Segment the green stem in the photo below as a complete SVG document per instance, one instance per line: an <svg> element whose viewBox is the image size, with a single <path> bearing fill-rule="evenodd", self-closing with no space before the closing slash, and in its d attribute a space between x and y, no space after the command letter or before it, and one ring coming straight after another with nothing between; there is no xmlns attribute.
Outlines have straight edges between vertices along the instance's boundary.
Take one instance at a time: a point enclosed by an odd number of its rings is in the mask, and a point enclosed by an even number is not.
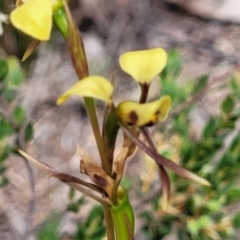
<svg viewBox="0 0 240 240"><path fill-rule="evenodd" d="M97 118L94 101L93 98L88 98L86 97L84 98L86 107L89 117L92 127L93 131L96 141L98 149L100 156L103 169L107 172L108 168L109 168L104 144L103 139L100 133L100 130Z"/></svg>
<svg viewBox="0 0 240 240"><path fill-rule="evenodd" d="M106 154L102 136L101 136L97 118L96 113L95 106L93 98L89 98L85 97L84 99L85 101L85 105L89 116L93 131L96 141L99 153L100 153L101 161L103 169L104 169L107 173L109 168ZM65 10L62 8L55 12L53 19L56 25L62 34L66 41L68 41L68 25L67 16L65 12L66 8L69 12L66 0L64 3L65 7ZM87 73L89 72L85 73L85 77L89 74Z"/></svg>
<svg viewBox="0 0 240 240"><path fill-rule="evenodd" d="M107 174L110 171L111 167L108 163L107 155L105 149L103 138L101 135L100 131L94 102L93 98L89 98L85 97L84 99L89 118L91 123L96 142L98 149L100 155L102 168L104 169ZM68 40L68 27L66 27L65 23L68 22L68 24L72 21L71 14L70 14L66 0L62 2L64 3L65 11L68 11L68 17L69 17L68 21L64 21L68 18L67 17L64 13L65 12L57 12L59 13L54 15L54 21L66 40L67 42ZM110 212L104 206L104 213L106 224L107 234L108 240L115 240L113 223L112 220ZM88 76L88 72L84 74ZM60 16L57 15L60 14ZM61 19L64 18L66 19Z"/></svg>
<svg viewBox="0 0 240 240"><path fill-rule="evenodd" d="M114 227L112 217L110 212L105 206L104 208L104 216L106 225L106 229L107 239L110 240L115 240L114 229Z"/></svg>
<svg viewBox="0 0 240 240"><path fill-rule="evenodd" d="M134 238L134 213L131 205L128 199L127 193L125 189L123 187L119 186L118 197L118 202L116 205L112 205L110 210L114 226L116 238L116 240L133 240Z"/></svg>

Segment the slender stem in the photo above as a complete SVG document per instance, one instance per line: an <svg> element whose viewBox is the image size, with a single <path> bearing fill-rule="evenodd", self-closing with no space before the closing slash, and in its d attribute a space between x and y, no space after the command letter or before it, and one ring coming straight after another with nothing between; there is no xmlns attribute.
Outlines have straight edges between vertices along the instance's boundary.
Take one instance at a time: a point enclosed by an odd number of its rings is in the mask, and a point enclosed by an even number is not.
<svg viewBox="0 0 240 240"><path fill-rule="evenodd" d="M108 174L110 165L109 167L107 156L105 149L104 142L100 132L95 106L93 98L89 98L85 97L84 99L86 108L88 113L88 114L92 127L96 142L98 149L100 155L102 168L104 169L107 174ZM105 206L104 207L104 213L106 224L107 234L108 240L115 240L114 231L114 227L113 225L111 216L109 212ZM73 20L70 13L68 7L66 0L62 1L64 2L65 11L68 11L68 24L70 24L69 22ZM68 41L68 36L67 38L68 33L64 32L62 32L66 40ZM88 72L84 74L88 76ZM81 38L80 41L82 43Z"/></svg>
<svg viewBox="0 0 240 240"><path fill-rule="evenodd" d="M108 115L111 110L111 107L114 105L110 106L108 104L105 110L103 121L102 128L102 138L105 151L107 162L105 171L110 177L112 173L113 157L113 152L109 149L108 145L107 141L108 142L106 134L106 126Z"/></svg>
<svg viewBox="0 0 240 240"><path fill-rule="evenodd" d="M145 139L151 148L156 152L158 152L158 151L151 137L150 138L149 129L147 127L143 127L142 129L141 127L141 131Z"/></svg>
<svg viewBox="0 0 240 240"><path fill-rule="evenodd" d="M96 114L95 106L93 98L84 97L85 103L85 105L89 116L93 131L96 141L98 149L100 154L102 166L105 171L108 169L108 163L104 145L102 137L100 133L100 131ZM68 7L68 4L66 0L63 1L63 2L66 13L67 20L67 24L72 26L66 31L62 31L62 26L59 26L57 21L54 19L57 26L60 30L63 36L68 43L69 41L68 32L71 27L76 30L77 28L75 25ZM84 48L81 37L79 34L79 43L82 44L83 52L85 56ZM85 77L89 75L88 70L86 67L86 71L83 76L78 76L81 79L81 77ZM86 61L86 65L87 65L87 61L84 55L84 60ZM78 72L75 68L75 70L77 74L78 75ZM64 25L66 29L68 27ZM66 24L66 22L63 23Z"/></svg>
<svg viewBox="0 0 240 240"><path fill-rule="evenodd" d="M59 172L57 172L50 175L58 179L63 182L72 182L76 183L93 190L99 193L103 192L102 191L101 188L100 188L97 186L91 183L83 181L83 180L73 176L63 173Z"/></svg>
<svg viewBox="0 0 240 240"><path fill-rule="evenodd" d="M105 171L105 172L109 172L109 168L111 168L111 166L109 166L107 157L106 153L103 139L100 133L100 131L95 108L94 104L94 100L91 98L84 98L86 107L89 117L92 127L93 131L96 141L101 160L101 162L102 166ZM104 215L106 226L107 239L110 240L115 240L114 229L114 228L111 215L108 209L104 206Z"/></svg>
<svg viewBox="0 0 240 240"><path fill-rule="evenodd" d="M89 117L92 127L93 131L96 141L99 153L100 154L101 162L103 168L107 173L108 167L109 169L107 158L104 144L103 139L100 133L100 130L96 113L95 106L93 98L88 98L86 97L84 98L86 107Z"/></svg>
<svg viewBox="0 0 240 240"><path fill-rule="evenodd" d="M74 182L64 182L64 183L73 188L79 191L85 195L91 198L100 203L105 207L103 208L107 207L109 207L112 205L106 201L102 198L98 196L92 192L85 188Z"/></svg>
<svg viewBox="0 0 240 240"><path fill-rule="evenodd" d="M150 85L145 83L144 84L140 84L141 90L141 95L139 101L139 103L145 103L147 100L149 88Z"/></svg>
<svg viewBox="0 0 240 240"><path fill-rule="evenodd" d="M113 223L112 217L110 212L105 206L104 208L104 214L106 226L106 230L107 238L109 240L115 240L114 228Z"/></svg>

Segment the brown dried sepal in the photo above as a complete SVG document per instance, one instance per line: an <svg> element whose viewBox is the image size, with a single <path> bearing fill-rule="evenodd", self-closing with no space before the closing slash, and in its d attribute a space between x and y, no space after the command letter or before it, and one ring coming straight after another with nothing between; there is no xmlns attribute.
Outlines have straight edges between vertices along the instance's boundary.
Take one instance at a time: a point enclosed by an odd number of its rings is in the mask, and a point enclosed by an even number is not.
<svg viewBox="0 0 240 240"><path fill-rule="evenodd" d="M113 168L115 173L118 175L123 175L125 164L126 161L128 157L130 157L134 152L136 148L136 144L129 138L125 135L124 136L124 141L121 149L115 161L114 162ZM137 138L139 135L139 131L136 127L132 127L132 132Z"/></svg>
<svg viewBox="0 0 240 240"><path fill-rule="evenodd" d="M95 184L106 192L109 197L113 194L112 193L114 185L114 180L108 175L106 173L95 161L92 157L87 154L82 148L78 147L78 152L82 159L80 162L80 172L85 174L89 176L89 177Z"/></svg>
<svg viewBox="0 0 240 240"><path fill-rule="evenodd" d="M24 56L23 56L21 61L23 62L24 61L31 55L38 46L40 43L40 41L36 39L34 39L34 41L33 39L27 48L24 54Z"/></svg>
<svg viewBox="0 0 240 240"><path fill-rule="evenodd" d="M63 1L63 2L66 13L67 20L68 24L68 32L67 41L70 54L74 68L78 76L79 80L80 80L89 75L88 70L88 65L87 61L84 47L80 33L73 19L71 14L66 0Z"/></svg>

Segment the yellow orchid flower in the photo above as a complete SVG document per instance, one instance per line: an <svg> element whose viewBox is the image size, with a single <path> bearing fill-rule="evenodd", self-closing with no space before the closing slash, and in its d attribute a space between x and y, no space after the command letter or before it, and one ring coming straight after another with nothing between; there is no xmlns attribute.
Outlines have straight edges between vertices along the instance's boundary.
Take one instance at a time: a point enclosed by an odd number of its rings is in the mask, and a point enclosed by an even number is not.
<svg viewBox="0 0 240 240"><path fill-rule="evenodd" d="M171 97L169 96L164 96L159 99L155 101L141 104L136 102L130 101L126 101L122 102L117 106L116 111L117 116L121 119L121 121L125 122L132 125L136 125L140 127L145 126L149 126L157 122L158 121L162 121L167 117L169 110L171 106Z"/></svg>
<svg viewBox="0 0 240 240"><path fill-rule="evenodd" d="M16 2L17 8L11 13L10 18L13 25L18 29L30 36L41 41L45 41L49 39L52 27L52 20L53 12L61 6L62 6L62 2L59 0L19 0Z"/></svg>
<svg viewBox="0 0 240 240"><path fill-rule="evenodd" d="M66 101L69 97L73 95L77 95L83 97L91 97L105 101L108 105L112 103L112 99L111 99L113 91L113 87L111 83L106 79L100 76L89 76L82 79L74 85L71 88L58 98L57 103L59 105Z"/></svg>
<svg viewBox="0 0 240 240"><path fill-rule="evenodd" d="M154 49L135 51L125 53L120 56L119 61L120 65L123 70L124 71L130 75L138 82L142 84L146 83L149 84L153 80L155 76L161 72L165 66L167 61L167 54L165 50L161 48L154 48Z"/></svg>

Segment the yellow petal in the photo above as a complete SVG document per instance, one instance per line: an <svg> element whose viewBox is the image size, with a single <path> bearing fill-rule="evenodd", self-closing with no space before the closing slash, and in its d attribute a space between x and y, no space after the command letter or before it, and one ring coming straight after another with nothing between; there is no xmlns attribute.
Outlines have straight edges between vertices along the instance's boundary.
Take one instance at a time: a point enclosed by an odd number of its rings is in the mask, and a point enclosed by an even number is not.
<svg viewBox="0 0 240 240"><path fill-rule="evenodd" d="M167 54L165 50L161 48L155 48L153 49L146 50L127 52L120 56L119 62L121 67L124 71L130 75L137 81L141 83L149 83L153 80L155 76L161 72L165 66L167 61Z"/></svg>
<svg viewBox="0 0 240 240"><path fill-rule="evenodd" d="M85 78L84 78L71 87L70 89L58 98L57 103L59 105L66 101L69 97L73 95L77 95L83 97L91 97L99 99L104 101L109 104L112 102L111 98L113 91L113 87L111 83L106 79L102 77L98 76L89 76Z"/></svg>
<svg viewBox="0 0 240 240"><path fill-rule="evenodd" d="M167 116L168 113L171 106L171 100L170 96L164 96L159 99L153 102L146 103L142 104L136 102L130 101L125 101L119 104L117 108L116 109L116 113L119 118L124 122L134 125L141 126L151 125L155 123L159 120L164 120Z"/></svg>
<svg viewBox="0 0 240 240"><path fill-rule="evenodd" d="M11 21L14 26L26 34L29 35L34 38L43 41L47 40L51 37L50 36L52 25L52 4L51 0L28 0L27 2L18 7L11 13L10 18Z"/></svg>

